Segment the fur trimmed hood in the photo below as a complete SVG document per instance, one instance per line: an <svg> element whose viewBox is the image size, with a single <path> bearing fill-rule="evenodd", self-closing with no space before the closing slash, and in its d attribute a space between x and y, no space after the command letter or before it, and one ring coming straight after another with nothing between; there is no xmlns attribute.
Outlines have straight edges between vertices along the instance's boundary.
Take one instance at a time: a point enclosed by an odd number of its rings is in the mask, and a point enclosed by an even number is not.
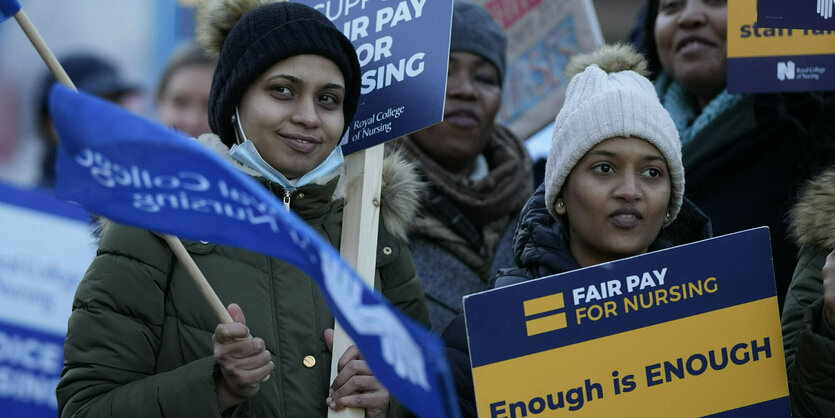
<svg viewBox="0 0 835 418"><path fill-rule="evenodd" d="M406 241L409 227L417 213L425 184L421 182L414 163L408 162L400 152L388 153L383 162L382 173L380 217L386 230L396 237ZM260 174L238 162L229 155L229 149L216 134L203 134L197 140L240 170L248 175L260 178ZM344 177L344 165L331 174L315 180L314 183L321 184L327 183L336 176L341 176L333 197L334 201L345 197Z"/></svg>
<svg viewBox="0 0 835 418"><path fill-rule="evenodd" d="M805 185L800 193L798 201L790 213L791 227L790 231L793 237L801 247L818 247L829 250L835 248L835 197L835 166L832 166L810 181Z"/></svg>

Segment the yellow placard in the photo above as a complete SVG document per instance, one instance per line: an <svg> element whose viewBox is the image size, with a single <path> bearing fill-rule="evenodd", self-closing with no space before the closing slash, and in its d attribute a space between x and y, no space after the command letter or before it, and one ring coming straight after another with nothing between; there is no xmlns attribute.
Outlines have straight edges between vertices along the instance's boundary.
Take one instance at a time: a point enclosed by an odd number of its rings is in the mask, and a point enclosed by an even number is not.
<svg viewBox="0 0 835 418"><path fill-rule="evenodd" d="M814 55L835 54L835 31L773 28L760 28L756 26L757 16L757 7L756 0L734 0L727 3L728 22L727 33L728 49L727 53L729 58L781 56Z"/></svg>
<svg viewBox="0 0 835 418"><path fill-rule="evenodd" d="M562 416L571 411L572 416L682 416L682 410L693 416L703 416L788 396L787 382L773 377L786 372L779 322L762 320L773 315L777 308L776 298L772 297L639 329L478 367L473 372L477 392L477 406L480 417Z"/></svg>

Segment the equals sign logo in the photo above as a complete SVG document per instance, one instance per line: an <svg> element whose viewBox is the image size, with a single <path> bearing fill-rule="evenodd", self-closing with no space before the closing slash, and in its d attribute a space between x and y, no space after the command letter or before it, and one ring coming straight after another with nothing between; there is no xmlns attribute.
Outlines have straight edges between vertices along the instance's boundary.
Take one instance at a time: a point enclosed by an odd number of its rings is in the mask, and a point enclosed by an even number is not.
<svg viewBox="0 0 835 418"><path fill-rule="evenodd" d="M535 335L567 327L567 321L565 312L557 312L565 308L563 293L562 292L524 301L523 302L523 309L524 311L527 336Z"/></svg>

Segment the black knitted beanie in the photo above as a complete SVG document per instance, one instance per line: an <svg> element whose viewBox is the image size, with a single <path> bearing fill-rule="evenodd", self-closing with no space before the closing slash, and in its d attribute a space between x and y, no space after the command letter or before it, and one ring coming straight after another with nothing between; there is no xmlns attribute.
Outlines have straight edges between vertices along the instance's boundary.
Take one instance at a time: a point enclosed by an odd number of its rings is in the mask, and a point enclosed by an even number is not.
<svg viewBox="0 0 835 418"><path fill-rule="evenodd" d="M212 130L229 146L235 142L234 126L231 121L236 108L251 83L270 67L283 59L302 54L320 55L334 62L343 74L346 85L346 95L343 103L344 123L343 134L350 124L357 107L360 95L360 68L355 49L349 40L323 14L308 6L299 3L283 2L262 5L247 12L237 21L223 40L216 69L213 78L208 106L209 123Z"/></svg>

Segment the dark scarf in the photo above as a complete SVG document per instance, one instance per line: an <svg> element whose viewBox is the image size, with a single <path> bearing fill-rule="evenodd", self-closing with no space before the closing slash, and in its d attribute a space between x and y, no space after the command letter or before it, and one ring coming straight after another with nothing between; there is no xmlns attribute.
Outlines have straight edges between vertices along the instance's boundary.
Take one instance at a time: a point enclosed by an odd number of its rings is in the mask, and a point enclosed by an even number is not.
<svg viewBox="0 0 835 418"><path fill-rule="evenodd" d="M515 233L513 249L518 269L509 269L499 275L522 276L528 279L537 278L579 269L580 266L570 251L569 246L567 227L554 218L547 209L545 202L545 185L540 185L522 210L521 217ZM675 221L661 230L658 236L648 249L649 252L710 238L713 234L710 219L697 207L685 198L680 211Z"/></svg>
<svg viewBox="0 0 835 418"><path fill-rule="evenodd" d="M483 154L487 161L489 172L485 178L473 182L466 177L447 171L427 155L408 137L401 138L401 144L408 159L418 162L421 175L429 185L424 202L425 210L419 213L412 232L432 239L441 247L454 254L486 281L495 249L510 221L520 210L532 192L531 163L523 143L504 127L494 125L490 140Z"/></svg>

